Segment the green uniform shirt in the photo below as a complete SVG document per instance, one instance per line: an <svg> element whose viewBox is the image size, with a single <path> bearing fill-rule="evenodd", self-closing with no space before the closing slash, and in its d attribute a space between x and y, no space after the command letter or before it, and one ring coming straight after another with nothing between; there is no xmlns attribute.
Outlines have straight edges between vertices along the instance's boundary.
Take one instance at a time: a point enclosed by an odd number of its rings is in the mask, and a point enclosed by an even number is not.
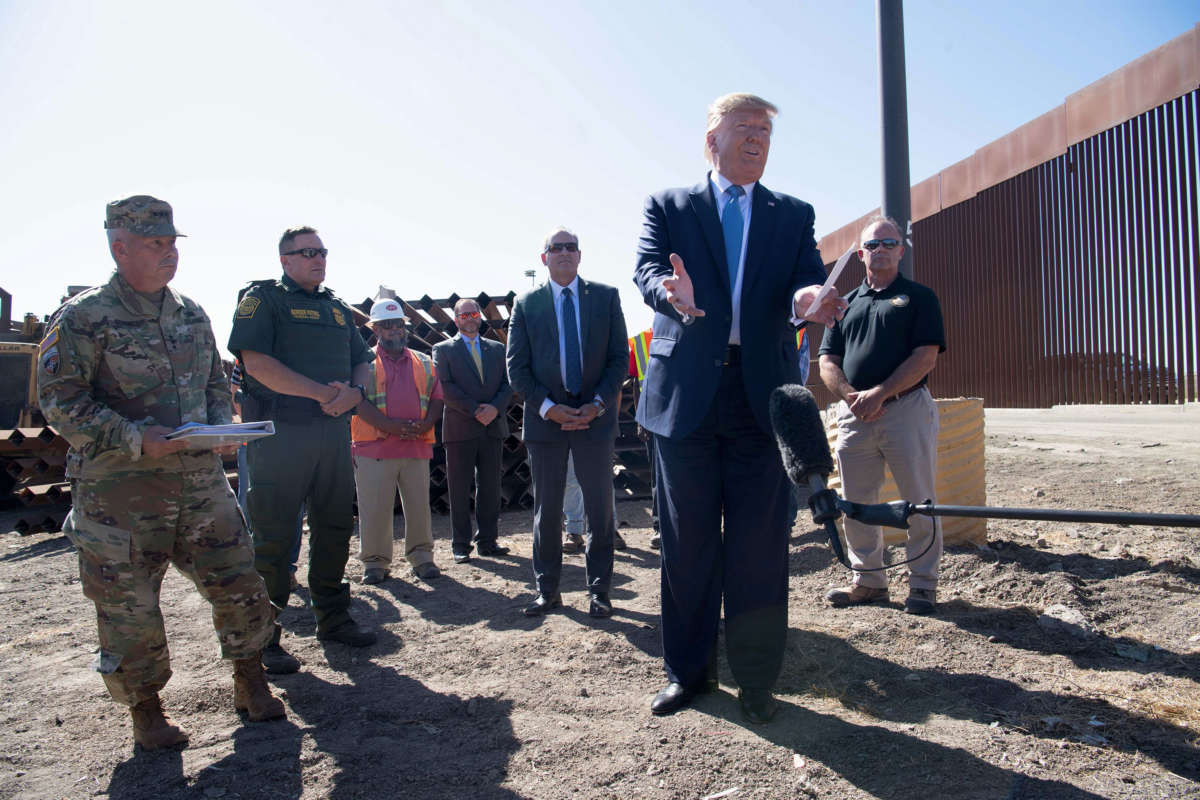
<svg viewBox="0 0 1200 800"><path fill-rule="evenodd" d="M228 349L240 358L242 350L249 350L273 357L292 370L322 384L337 381L350 382L354 365L372 360L371 354L354 324L352 310L330 290L322 286L311 292L304 290L285 274L279 281L253 283L244 294L235 313ZM296 413L320 416L319 404L308 398L282 396L272 391L247 373L245 379L246 392L261 402L287 407Z"/></svg>
<svg viewBox="0 0 1200 800"><path fill-rule="evenodd" d="M187 451L152 460L142 456L142 428L151 424L174 428L186 423L226 424L232 420L231 395L208 317L199 305L169 287L163 291L161 305L134 291L116 271L106 285L85 291L66 303L41 345L38 369L39 401L46 419L73 447L67 477L91 478L136 471L195 469L210 465L217 457L210 451Z"/></svg>

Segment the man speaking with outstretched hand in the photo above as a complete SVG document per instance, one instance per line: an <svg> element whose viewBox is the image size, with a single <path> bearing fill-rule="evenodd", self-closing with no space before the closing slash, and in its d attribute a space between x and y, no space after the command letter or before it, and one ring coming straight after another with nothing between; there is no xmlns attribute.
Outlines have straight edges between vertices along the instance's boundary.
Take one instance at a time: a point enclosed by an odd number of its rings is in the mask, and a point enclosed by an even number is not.
<svg viewBox="0 0 1200 800"><path fill-rule="evenodd" d="M664 657L668 683L650 704L654 714L669 714L687 705L696 694L715 690L718 621L724 599L728 658L745 715L755 723L769 722L777 707L771 691L781 667L787 624L787 480L771 431L767 407L772 388L800 380L794 340L796 325L803 319L830 325L841 316L845 303L832 294L807 315L826 275L814 237L814 213L811 205L761 186L777 108L750 93L719 97L709 108L704 153L713 168L698 186L661 191L647 200L634 280L655 313L649 360L636 420L655 436L655 462L662 541L661 601Z"/></svg>

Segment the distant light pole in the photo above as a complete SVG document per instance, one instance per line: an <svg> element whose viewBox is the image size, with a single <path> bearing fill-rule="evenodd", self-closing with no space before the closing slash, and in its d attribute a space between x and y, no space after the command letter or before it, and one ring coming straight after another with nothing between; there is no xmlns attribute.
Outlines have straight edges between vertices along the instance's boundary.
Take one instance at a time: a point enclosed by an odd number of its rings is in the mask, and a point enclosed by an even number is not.
<svg viewBox="0 0 1200 800"><path fill-rule="evenodd" d="M524 271L524 275L529 278L531 282L531 286L535 285L537 272L535 269L529 269Z"/></svg>
<svg viewBox="0 0 1200 800"><path fill-rule="evenodd" d="M881 205L882 214L896 219L907 248L899 266L901 275L911 279L913 275L913 260L911 242L911 210L908 129L902 0L876 0L879 63L882 152L883 194Z"/></svg>

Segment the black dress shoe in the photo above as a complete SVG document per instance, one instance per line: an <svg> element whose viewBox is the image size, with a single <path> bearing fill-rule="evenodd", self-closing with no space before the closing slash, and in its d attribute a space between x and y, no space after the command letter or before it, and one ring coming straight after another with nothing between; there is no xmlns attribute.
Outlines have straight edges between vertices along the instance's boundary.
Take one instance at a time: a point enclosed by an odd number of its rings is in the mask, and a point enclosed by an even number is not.
<svg viewBox="0 0 1200 800"><path fill-rule="evenodd" d="M532 603L526 606L523 610L524 615L532 617L541 616L551 610L562 606L561 595L557 594L550 596L539 594Z"/></svg>
<svg viewBox="0 0 1200 800"><path fill-rule="evenodd" d="M593 618L606 618L611 616L613 612L613 607L607 593L601 592L594 592L589 595L590 602L589 607L589 616Z"/></svg>
<svg viewBox="0 0 1200 800"><path fill-rule="evenodd" d="M365 647L374 644L378 638L375 632L360 627L353 619L349 619L326 632L318 632L317 636L318 640L338 642L353 647Z"/></svg>
<svg viewBox="0 0 1200 800"><path fill-rule="evenodd" d="M687 706L696 693L679 683L672 682L657 693L650 706L652 713L659 716L671 714Z"/></svg>
<svg viewBox="0 0 1200 800"><path fill-rule="evenodd" d="M773 718L778 709L778 704L768 689L740 689L739 694L739 699L744 713L750 722L757 724L765 724Z"/></svg>
<svg viewBox="0 0 1200 800"><path fill-rule="evenodd" d="M470 561L471 557L469 553L460 553L456 552L452 554L454 562L458 564L466 563Z"/></svg>
<svg viewBox="0 0 1200 800"><path fill-rule="evenodd" d="M502 556L510 552L510 548L506 546L495 545L485 546L482 545L478 547L478 553L482 556L493 557Z"/></svg>

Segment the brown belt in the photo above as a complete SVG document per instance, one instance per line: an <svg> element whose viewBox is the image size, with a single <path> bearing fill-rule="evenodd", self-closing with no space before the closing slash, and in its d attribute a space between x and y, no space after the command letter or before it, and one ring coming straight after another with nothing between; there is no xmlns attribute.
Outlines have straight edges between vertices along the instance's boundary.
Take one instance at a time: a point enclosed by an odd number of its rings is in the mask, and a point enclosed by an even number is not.
<svg viewBox="0 0 1200 800"><path fill-rule="evenodd" d="M884 401L883 405L888 405L908 395L925 388L926 384L922 383L900 392Z"/></svg>

